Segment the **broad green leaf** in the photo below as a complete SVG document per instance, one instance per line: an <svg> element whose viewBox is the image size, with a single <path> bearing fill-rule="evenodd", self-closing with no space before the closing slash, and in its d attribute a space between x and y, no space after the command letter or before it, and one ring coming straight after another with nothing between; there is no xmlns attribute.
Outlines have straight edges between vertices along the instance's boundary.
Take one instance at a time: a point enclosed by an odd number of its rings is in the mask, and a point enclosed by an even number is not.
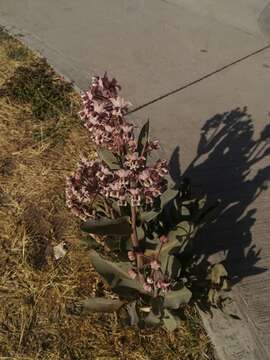
<svg viewBox="0 0 270 360"><path fill-rule="evenodd" d="M161 314L164 307L163 308L164 301L164 297L160 296L159 296L152 298L150 302L151 308L152 308L152 312L156 315L160 315Z"/></svg>
<svg viewBox="0 0 270 360"><path fill-rule="evenodd" d="M141 213L141 221L144 222L149 222L153 220L160 214L162 210L160 208L159 210L155 210L147 211Z"/></svg>
<svg viewBox="0 0 270 360"><path fill-rule="evenodd" d="M99 204L94 204L95 213L100 215L101 213L102 215L103 216L108 216L110 215L103 205Z"/></svg>
<svg viewBox="0 0 270 360"><path fill-rule="evenodd" d="M161 194L160 199L160 204L159 208L153 209L149 211L142 212L141 214L141 218L142 222L149 222L155 219L163 210L166 205L172 200L176 197L179 192L177 189L173 189L172 187L168 187L168 188L165 192Z"/></svg>
<svg viewBox="0 0 270 360"><path fill-rule="evenodd" d="M179 246L182 244L176 239L172 240L171 239L168 243L164 244L160 252L159 259L161 263L161 268L163 272L168 274L171 275L171 271L173 268L172 269L174 258L174 254L178 253L179 251Z"/></svg>
<svg viewBox="0 0 270 360"><path fill-rule="evenodd" d="M219 285L221 282L222 278L229 276L225 268L222 264L216 264L212 267L211 272L211 274L210 275L212 283Z"/></svg>
<svg viewBox="0 0 270 360"><path fill-rule="evenodd" d="M180 205L185 205L183 206L189 207L196 201L198 200L190 199L189 200L185 200L180 202Z"/></svg>
<svg viewBox="0 0 270 360"><path fill-rule="evenodd" d="M118 284L115 290L124 296L130 290L131 293L134 293L134 291L138 292L145 295L151 296L152 294L144 290L142 285L138 280L128 279L122 279Z"/></svg>
<svg viewBox="0 0 270 360"><path fill-rule="evenodd" d="M102 148L97 150L98 152L99 157L108 165L111 170L116 170L120 169L120 165L115 155L110 151L104 148Z"/></svg>
<svg viewBox="0 0 270 360"><path fill-rule="evenodd" d="M131 226L128 217L123 217L115 219L110 219L103 217L105 218L97 219L91 219L86 221L81 227L82 231L83 231L94 234L109 235L130 235L131 233Z"/></svg>
<svg viewBox="0 0 270 360"><path fill-rule="evenodd" d="M81 240L84 243L90 248L92 249L96 249L100 248L101 245L92 237L87 235L87 236L82 237Z"/></svg>
<svg viewBox="0 0 270 360"><path fill-rule="evenodd" d="M131 297L135 292L139 292L143 294L149 294L145 292L141 284L138 280L134 280L129 277L128 271L130 268L130 262L121 262L115 263L104 259L98 255L98 253L92 250L90 253L90 259L92 264L95 269L114 291L124 297Z"/></svg>
<svg viewBox="0 0 270 360"><path fill-rule="evenodd" d="M117 212L117 213L120 217L121 213L121 209L117 203L118 202L114 201L112 203L112 207L115 212Z"/></svg>
<svg viewBox="0 0 270 360"><path fill-rule="evenodd" d="M162 249L160 253L160 257L159 258L164 267L164 271L166 266L167 266L168 256L178 253L184 248L187 243L188 242L186 236L185 238L169 237L169 242L163 245Z"/></svg>
<svg viewBox="0 0 270 360"><path fill-rule="evenodd" d="M223 279L222 285L221 289L225 291L229 291L231 288L229 283L227 279Z"/></svg>
<svg viewBox="0 0 270 360"><path fill-rule="evenodd" d="M176 250L177 246L178 248L180 244L178 240L174 239L176 240L171 240L167 243L163 245L160 255L160 260L164 261L163 260L163 259L166 260L166 258L169 254L173 254L173 250Z"/></svg>
<svg viewBox="0 0 270 360"><path fill-rule="evenodd" d="M143 226L139 226L138 228L137 226L137 235L139 240L143 240L145 236L145 233L142 227Z"/></svg>
<svg viewBox="0 0 270 360"><path fill-rule="evenodd" d="M217 211L218 208L221 202L219 199L215 202L215 203L205 209L205 210L203 209L199 212L195 220L199 223L205 222L212 218L215 211Z"/></svg>
<svg viewBox="0 0 270 360"><path fill-rule="evenodd" d="M124 302L117 299L108 299L100 297L95 297L97 298L89 298L83 301L82 304L82 308L84 312L114 312L118 310L123 306Z"/></svg>
<svg viewBox="0 0 270 360"><path fill-rule="evenodd" d="M138 137L138 141L137 150L138 154L141 155L143 150L149 139L149 118L146 123L143 126Z"/></svg>
<svg viewBox="0 0 270 360"><path fill-rule="evenodd" d="M167 257L175 253L178 253L184 249L187 244L189 239L187 231L188 228L192 229L192 225L185 221L179 224L179 227L177 227L173 230L170 231L168 235L169 240L168 243L164 244L161 251L160 256L160 260L163 265L164 269L167 265L167 261L168 261ZM189 230L191 235L192 231L190 230Z"/></svg>
<svg viewBox="0 0 270 360"><path fill-rule="evenodd" d="M120 238L116 238L115 236L109 236L104 239L104 242L108 248L112 251L120 250Z"/></svg>
<svg viewBox="0 0 270 360"><path fill-rule="evenodd" d="M184 285L184 287L178 290L172 290L167 293L164 298L164 307L170 309L177 309L183 304L188 304L192 296L192 292L187 288Z"/></svg>
<svg viewBox="0 0 270 360"><path fill-rule="evenodd" d="M198 203L198 207L200 211L201 210L205 207L207 200L207 196L206 194L203 198L199 199L197 203Z"/></svg>
<svg viewBox="0 0 270 360"><path fill-rule="evenodd" d="M130 236L125 236L120 238L120 251L126 254L128 252L126 251L130 251L133 250L133 246L132 241Z"/></svg>
<svg viewBox="0 0 270 360"><path fill-rule="evenodd" d="M193 228L193 224L188 221L182 221L174 228L176 229L171 230L168 235L169 239L173 241L176 240L180 241L183 237L186 237L192 234Z"/></svg>
<svg viewBox="0 0 270 360"><path fill-rule="evenodd" d="M171 201L178 195L179 191L178 189L175 189L170 186L169 186L166 191L161 194L160 199L160 204L162 210L170 201Z"/></svg>
<svg viewBox="0 0 270 360"><path fill-rule="evenodd" d="M161 266L162 271L167 274L170 278L175 279L179 278L181 271L182 268L180 260L175 256L173 254L167 256L166 266L164 268L163 263ZM162 260L160 261L162 262Z"/></svg>
<svg viewBox="0 0 270 360"><path fill-rule="evenodd" d="M217 305L217 304L219 300L219 294L217 290L215 289L213 289L211 288L208 293L208 298L209 302L213 305Z"/></svg>
<svg viewBox="0 0 270 360"><path fill-rule="evenodd" d="M112 288L118 284L120 280L125 279L130 279L130 278L128 274L129 265L130 264L121 262L122 263L114 263L104 259L101 256L100 257L96 251L92 250L91 252L90 250L90 259L92 264L95 269Z"/></svg>
<svg viewBox="0 0 270 360"><path fill-rule="evenodd" d="M177 320L175 316L173 316L171 312L169 310L165 309L164 312L163 323L167 330L171 332L175 330L178 326L179 325L179 321Z"/></svg>
<svg viewBox="0 0 270 360"><path fill-rule="evenodd" d="M131 326L138 325L139 321L139 317L137 313L136 304L135 300L134 302L131 303L126 306L129 317Z"/></svg>
<svg viewBox="0 0 270 360"><path fill-rule="evenodd" d="M184 205L182 205L181 208L181 215L184 216L190 216L190 211L188 207Z"/></svg>
<svg viewBox="0 0 270 360"><path fill-rule="evenodd" d="M148 326L156 326L160 324L161 322L160 315L155 315L151 310L145 318L144 317L144 321L147 327Z"/></svg>

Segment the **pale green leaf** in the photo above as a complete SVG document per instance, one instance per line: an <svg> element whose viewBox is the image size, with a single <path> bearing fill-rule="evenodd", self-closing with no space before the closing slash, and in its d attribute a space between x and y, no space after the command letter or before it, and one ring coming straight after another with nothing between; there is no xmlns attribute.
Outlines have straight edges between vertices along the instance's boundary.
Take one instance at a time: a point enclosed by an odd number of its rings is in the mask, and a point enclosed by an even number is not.
<svg viewBox="0 0 270 360"><path fill-rule="evenodd" d="M208 298L209 302L213 305L217 305L217 304L219 300L219 294L217 290L210 288L208 294Z"/></svg>
<svg viewBox="0 0 270 360"><path fill-rule="evenodd" d="M160 199L160 206L162 210L170 201L171 201L178 195L179 191L178 189L174 189L173 187L169 186L168 186L167 190L161 194Z"/></svg>
<svg viewBox="0 0 270 360"><path fill-rule="evenodd" d="M129 217L122 217L115 219L110 219L103 217L104 218L96 219L90 219L85 222L81 227L82 231L83 231L94 234L109 235L130 235L131 233L131 226L129 221Z"/></svg>
<svg viewBox="0 0 270 360"><path fill-rule="evenodd" d="M111 170L116 170L120 169L120 165L115 155L110 151L104 148L101 148L97 150L98 152L98 154L102 161L103 161L108 165Z"/></svg>
<svg viewBox="0 0 270 360"><path fill-rule="evenodd" d="M96 252L93 249L90 253L90 259L92 264L95 269L114 291L124 297L132 297L137 291L143 294L147 294L143 288L141 283L136 279L131 279L127 271L130 269L130 262L112 262L108 260L104 259Z"/></svg>
<svg viewBox="0 0 270 360"><path fill-rule="evenodd" d="M179 323L178 319L174 316L172 314L169 310L165 309L164 312L163 323L165 327L168 331L172 332L178 327Z"/></svg>
<svg viewBox="0 0 270 360"><path fill-rule="evenodd" d="M139 317L137 313L136 304L136 302L131 302L133 303L128 304L126 308L127 308L128 316L129 314L130 324L131 326L138 325L139 321Z"/></svg>
<svg viewBox="0 0 270 360"><path fill-rule="evenodd" d="M164 307L166 308L173 309L177 309L183 304L188 304L191 299L192 295L192 293L189 289L184 286L184 287L178 290L172 290L167 293L164 298Z"/></svg>
<svg viewBox="0 0 270 360"><path fill-rule="evenodd" d="M141 155L143 151L143 150L147 143L149 139L149 118L146 123L143 126L138 137L138 141L137 150L138 154Z"/></svg>
<svg viewBox="0 0 270 360"><path fill-rule="evenodd" d="M143 240L145 236L145 233L142 226L138 226L140 227L137 227L137 234L138 240Z"/></svg>
<svg viewBox="0 0 270 360"><path fill-rule="evenodd" d="M211 272L211 274L210 275L212 283L219 285L221 283L221 279L228 276L228 274L223 264L216 264L212 267Z"/></svg>
<svg viewBox="0 0 270 360"><path fill-rule="evenodd" d="M192 223L188 221L182 221L172 230L168 233L169 240L173 241L177 240L180 241L182 237L183 238L184 238L192 234L194 228Z"/></svg>
<svg viewBox="0 0 270 360"><path fill-rule="evenodd" d="M160 324L161 322L160 315L155 315L151 310L146 317L144 319L145 324L148 326L156 326Z"/></svg>
<svg viewBox="0 0 270 360"><path fill-rule="evenodd" d="M157 210L155 210L145 211L141 213L141 221L144 222L149 222L153 220L161 213L161 209Z"/></svg>
<svg viewBox="0 0 270 360"><path fill-rule="evenodd" d="M169 255L168 258L166 268L164 272L164 273L168 274L169 277L173 279L177 279L180 276L182 267L181 264L180 260L175 256L173 255Z"/></svg>

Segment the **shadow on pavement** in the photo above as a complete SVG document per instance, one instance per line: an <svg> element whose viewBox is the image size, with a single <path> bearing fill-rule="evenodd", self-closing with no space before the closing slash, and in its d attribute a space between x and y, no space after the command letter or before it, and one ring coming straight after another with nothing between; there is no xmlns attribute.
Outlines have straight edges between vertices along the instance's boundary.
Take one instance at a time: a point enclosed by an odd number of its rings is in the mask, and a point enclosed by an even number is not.
<svg viewBox="0 0 270 360"><path fill-rule="evenodd" d="M266 126L258 138L254 140L254 121L245 108L238 108L222 114L218 114L208 120L202 128L196 156L185 172L182 175L182 179L186 177L191 179L194 195L201 195L207 193L209 204L215 202L218 197L221 201L218 217L201 229L198 233L195 240L195 251L198 256L202 254L212 255L218 252L224 252L224 262L229 272L232 284L239 282L244 277L254 275L265 271L267 269L255 266L260 257L260 251L252 241L251 227L255 224L257 209L251 205L258 196L265 190L270 179L270 166L257 168L253 166L270 154L270 125ZM171 158L170 165L173 179L177 181L181 174L179 159L179 148L176 148Z"/></svg>

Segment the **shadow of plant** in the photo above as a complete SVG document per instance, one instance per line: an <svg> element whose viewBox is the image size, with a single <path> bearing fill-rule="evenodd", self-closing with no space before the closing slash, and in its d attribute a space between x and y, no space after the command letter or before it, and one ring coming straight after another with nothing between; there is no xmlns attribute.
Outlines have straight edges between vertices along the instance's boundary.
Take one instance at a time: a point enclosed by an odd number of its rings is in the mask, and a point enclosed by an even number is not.
<svg viewBox="0 0 270 360"><path fill-rule="evenodd" d="M197 151L197 155L182 175L182 177L191 178L195 197L201 193L206 193L210 204L219 198L221 202L218 213L208 224L200 229L194 241L194 249L198 258L204 254L206 258L218 252L223 252L225 265L229 272L232 284L239 282L243 277L255 275L267 270L256 265L260 257L260 249L256 249L256 245L252 245L252 237L251 228L255 223L257 209L250 207L255 199L259 197L262 192L267 189L267 184L270 178L270 166L262 167L254 166L270 154L270 124L265 127L258 138L254 140L254 132L253 119L248 113L246 108L237 108L231 111L222 114L218 114L206 121L201 130L201 136ZM172 176L176 181L181 173L178 161L179 157L179 148L176 148L171 158L170 166L173 170Z"/></svg>

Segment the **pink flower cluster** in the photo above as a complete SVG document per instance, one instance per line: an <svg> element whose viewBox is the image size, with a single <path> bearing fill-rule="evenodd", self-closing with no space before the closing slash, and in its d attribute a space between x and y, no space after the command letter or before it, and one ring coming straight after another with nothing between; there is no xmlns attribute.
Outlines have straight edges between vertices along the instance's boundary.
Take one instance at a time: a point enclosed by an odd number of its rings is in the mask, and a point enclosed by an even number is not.
<svg viewBox="0 0 270 360"><path fill-rule="evenodd" d="M152 204L154 201L166 188L167 183L164 177L167 173L166 161L158 160L154 166L145 166L145 157L140 157L136 152L125 156L122 169L116 170L110 170L106 164L98 160L88 160L84 158L81 159L76 170L71 176L67 178L67 185L66 194L68 207L72 210L74 214L85 220L93 215L92 205L95 197L102 196L108 199L113 199L117 201L120 206L126 206L129 202L131 206L139 206L143 204Z"/></svg>
<svg viewBox="0 0 270 360"><path fill-rule="evenodd" d="M102 191L105 186L111 179L111 174L107 167L103 165L100 161L94 160L88 160L85 158L81 158L80 162L78 163L77 168L73 174L67 178L66 197L66 201L67 205L72 211L76 216L80 217L84 221L89 218L93 217L93 202L97 196L101 195ZM98 177L99 173L102 176Z"/></svg>
<svg viewBox="0 0 270 360"><path fill-rule="evenodd" d="M167 166L166 161L158 160L154 166L146 166L144 157L137 155L139 154L135 152L131 154L128 154L124 157L123 168L114 172L113 176L113 180L108 186L109 193L107 195L117 200L120 206L125 206L129 201L131 206L139 206L142 204L152 204L157 197L166 189L167 182L164 178L167 173Z"/></svg>
<svg viewBox="0 0 270 360"><path fill-rule="evenodd" d="M109 80L106 73L103 77L93 77L91 86L82 96L83 103L84 107L80 114L81 119L85 122L85 126L89 131L91 141L95 143L95 144L116 152L120 152L123 147L127 146L133 150L137 147L134 141L134 127L132 123L127 122L124 116L127 112L130 104L117 94L121 88L115 79Z"/></svg>
<svg viewBox="0 0 270 360"><path fill-rule="evenodd" d="M94 77L91 86L82 96L84 107L80 114L81 118L85 121L85 125L89 131L90 139L98 146L109 149L120 159L121 168L112 171L104 162L98 160L92 161L82 158L74 174L67 179L67 204L77 216L84 220L93 216L93 200L100 196L107 199L116 200L120 206L125 206L129 203L133 207L145 204L153 204L154 200L166 190L167 182L165 178L167 172L167 164L165 160L158 160L153 166L147 166L146 157L151 151L159 147L158 141L147 141L143 149L138 154L134 133L134 125L127 122L124 117L128 110L129 103L118 95L120 88L115 79L110 81L106 74L102 77Z"/></svg>

